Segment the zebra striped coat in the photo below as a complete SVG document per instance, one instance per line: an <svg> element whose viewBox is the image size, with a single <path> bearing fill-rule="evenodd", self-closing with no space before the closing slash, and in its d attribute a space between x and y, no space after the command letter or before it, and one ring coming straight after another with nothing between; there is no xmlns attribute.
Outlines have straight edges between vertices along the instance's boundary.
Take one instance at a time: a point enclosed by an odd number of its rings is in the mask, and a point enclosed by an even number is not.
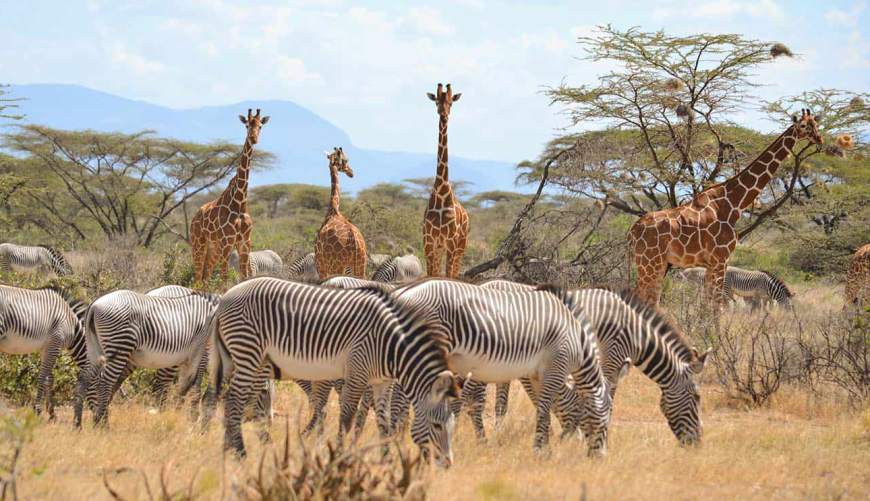
<svg viewBox="0 0 870 501"><path fill-rule="evenodd" d="M606 454L607 432L610 415L610 394L600 365L597 342L591 327L581 314L570 312L554 294L540 291L499 291L451 280L429 279L397 289L393 294L399 301L428 311L450 331L450 365L460 374L471 374L472 380L499 383L529 377L537 405L536 428L534 448L545 447L549 439L550 408L557 399L567 400L566 392L576 392L582 397L583 413L580 425L586 437L590 457ZM565 386L569 376L573 377L574 387Z"/></svg>
<svg viewBox="0 0 870 501"><path fill-rule="evenodd" d="M739 296L749 303L753 311L761 306L774 302L783 307L790 306L793 294L784 282L772 273L765 271L757 271L728 266L726 272L723 286L725 294L733 301L735 296ZM678 278L698 284L703 284L706 276L706 268L696 267L683 270L677 273Z"/></svg>
<svg viewBox="0 0 870 501"><path fill-rule="evenodd" d="M296 280L308 283L315 283L320 281L320 278L316 268L315 253L312 252L302 257L298 258L291 263L287 269L288 277L293 280Z"/></svg>
<svg viewBox="0 0 870 501"><path fill-rule="evenodd" d="M591 322L598 338L602 357L602 365L614 397L620 378L627 373L627 361L637 367L661 388L662 396L660 407L677 439L685 445L700 441L702 434L702 424L700 416L700 399L696 379L703 370L710 351L700 354L687 344L680 332L662 314L629 291L614 292L606 289L589 289L567 290L551 289L572 312L580 313ZM503 290L515 290L528 289L533 287L500 279L485 283L482 287ZM563 416L563 422L569 429L577 417Z"/></svg>
<svg viewBox="0 0 870 501"><path fill-rule="evenodd" d="M372 280L378 282L402 284L414 281L423 276L423 270L422 265L417 257L413 254L409 254L402 256L394 257L384 262L376 269L372 275Z"/></svg>
<svg viewBox="0 0 870 501"><path fill-rule="evenodd" d="M249 253L250 276L282 276L284 267L282 258L275 252L269 249L265 250L253 251ZM241 276L241 271L239 267L239 256L237 251L233 250L229 256L228 261L230 266Z"/></svg>
<svg viewBox="0 0 870 501"><path fill-rule="evenodd" d="M47 246L27 246L8 243L1 243L0 248L0 271L19 271L48 273L52 272L59 276L71 275L72 270L64 255L58 249Z"/></svg>
<svg viewBox="0 0 870 501"><path fill-rule="evenodd" d="M87 371L87 358L80 316L86 307L83 303L71 299L67 299L58 291L47 288L34 290L0 285L0 352L15 355L21 355L39 352L41 357L36 400L33 407L40 414L45 403L50 417L54 419L53 380L53 369L57 358L63 349L69 349L78 368L80 379Z"/></svg>
<svg viewBox="0 0 870 501"><path fill-rule="evenodd" d="M218 298L178 286L168 286L153 291L147 295L127 290L116 291L105 295L93 302L88 311L85 324L89 360L97 372L97 408L94 419L95 423L103 423L107 418L107 409L112 396L134 367L163 369L180 366L181 395L193 387L198 390L196 383L206 352L208 318L216 307Z"/></svg>
<svg viewBox="0 0 870 501"><path fill-rule="evenodd" d="M453 376L448 368L446 334L441 326L428 320L415 309L400 305L381 289L332 289L268 278L256 278L233 287L222 298L212 322L212 333L218 357L214 357L206 417L210 417L214 401L225 379L230 378L225 404L225 446L244 456L245 451L240 426L244 406L251 396L253 387L264 377L262 369L267 363L274 367L278 377L316 381L344 379L344 389L341 393L340 444L349 428L360 397L367 386L396 378L412 397L416 411L412 437L421 446L431 445L439 462L448 465L452 462L451 442L453 418L447 405L447 397L459 395Z"/></svg>

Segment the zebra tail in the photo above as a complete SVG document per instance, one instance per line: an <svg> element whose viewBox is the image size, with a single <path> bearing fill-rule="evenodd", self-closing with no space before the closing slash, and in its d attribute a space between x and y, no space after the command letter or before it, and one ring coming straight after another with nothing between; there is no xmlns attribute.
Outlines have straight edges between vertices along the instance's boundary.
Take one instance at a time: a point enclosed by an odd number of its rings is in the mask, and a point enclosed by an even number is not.
<svg viewBox="0 0 870 501"><path fill-rule="evenodd" d="M216 310L212 315L209 324L209 338L213 348L210 352L209 369L212 390L215 395L220 395L222 391L222 386L232 369L232 361L227 348L219 333L219 326L218 313Z"/></svg>
<svg viewBox="0 0 870 501"><path fill-rule="evenodd" d="M94 308L88 308L84 324L84 333L87 350L87 357L92 367L98 368L103 366L106 361L105 355L96 332L94 317Z"/></svg>

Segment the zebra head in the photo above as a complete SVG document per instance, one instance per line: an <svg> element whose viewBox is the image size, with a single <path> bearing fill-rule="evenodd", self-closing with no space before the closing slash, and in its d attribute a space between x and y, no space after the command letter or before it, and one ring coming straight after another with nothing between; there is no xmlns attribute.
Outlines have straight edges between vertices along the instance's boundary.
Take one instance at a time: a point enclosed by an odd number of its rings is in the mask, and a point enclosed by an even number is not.
<svg viewBox="0 0 870 501"><path fill-rule="evenodd" d="M662 412L665 416L672 431L683 446L700 444L703 433L700 415L700 395L696 378L703 370L712 348L701 354L692 347L690 359L681 373L675 374L671 384L662 386L662 397L660 403Z"/></svg>
<svg viewBox="0 0 870 501"><path fill-rule="evenodd" d="M420 447L424 457L429 458L432 453L437 464L445 468L451 467L453 461L452 440L455 424L455 417L449 406L449 401L459 397L460 391L453 373L448 369L438 374L431 386L429 395L415 404L415 415L411 430L412 439Z"/></svg>
<svg viewBox="0 0 870 501"><path fill-rule="evenodd" d="M72 274L72 269L62 252L58 249L54 247L46 245L39 245L49 253L50 268L59 276L67 276Z"/></svg>

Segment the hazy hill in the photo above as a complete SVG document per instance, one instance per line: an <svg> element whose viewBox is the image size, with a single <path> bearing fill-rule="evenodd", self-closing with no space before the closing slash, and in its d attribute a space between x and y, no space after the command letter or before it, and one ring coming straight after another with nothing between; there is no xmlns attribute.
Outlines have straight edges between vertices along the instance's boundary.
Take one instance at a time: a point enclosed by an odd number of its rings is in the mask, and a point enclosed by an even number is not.
<svg viewBox="0 0 870 501"><path fill-rule="evenodd" d="M129 99L75 85L49 84L13 85L12 96L26 98L20 105L20 111L26 115L25 121L64 129L87 129L129 132L152 129L165 136L200 142L226 140L241 143L243 139L241 125L235 117L248 108L263 108L272 118L259 146L278 155L274 169L253 176L251 184L294 183L328 184L323 151L342 144L359 176L351 180L342 180L342 187L351 191L383 182L397 182L407 178L434 176L435 163L434 144L432 154L381 151L355 148L351 139L341 128L323 119L313 112L290 101L248 101L223 105L180 110ZM514 167L506 162L465 159L451 154L451 174L454 179L474 180L472 191L513 189Z"/></svg>

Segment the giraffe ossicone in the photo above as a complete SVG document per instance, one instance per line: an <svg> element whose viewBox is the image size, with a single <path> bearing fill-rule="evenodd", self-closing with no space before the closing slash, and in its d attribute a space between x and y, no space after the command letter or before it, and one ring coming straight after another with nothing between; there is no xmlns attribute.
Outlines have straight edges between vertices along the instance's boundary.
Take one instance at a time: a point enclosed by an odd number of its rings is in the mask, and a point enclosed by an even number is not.
<svg viewBox="0 0 870 501"><path fill-rule="evenodd" d="M239 119L246 128L247 133L239 161L236 174L218 198L201 206L193 217L190 224L190 239L194 270L194 281L198 286L211 277L216 265L220 264L222 278L226 279L228 272L228 257L233 249L238 251L242 278L246 278L250 275L249 255L251 248L251 234L253 222L247 208L248 183L254 147L258 142L261 129L269 120L269 116L263 116L260 109L256 109L256 114L249 108L246 115L239 115Z"/></svg>
<svg viewBox="0 0 870 501"><path fill-rule="evenodd" d="M751 206L799 141L805 139L818 145L824 144L816 120L810 111L803 109L799 117L794 115L792 125L766 148L756 159L734 176L701 192L687 203L678 207L647 213L632 225L629 231L628 264L633 259L638 271L637 294L651 304L659 303L663 280L669 265L681 268L700 266L706 268L705 284L708 296L718 307L722 303L724 275L729 258L736 246L738 237L736 225L743 210Z"/></svg>

